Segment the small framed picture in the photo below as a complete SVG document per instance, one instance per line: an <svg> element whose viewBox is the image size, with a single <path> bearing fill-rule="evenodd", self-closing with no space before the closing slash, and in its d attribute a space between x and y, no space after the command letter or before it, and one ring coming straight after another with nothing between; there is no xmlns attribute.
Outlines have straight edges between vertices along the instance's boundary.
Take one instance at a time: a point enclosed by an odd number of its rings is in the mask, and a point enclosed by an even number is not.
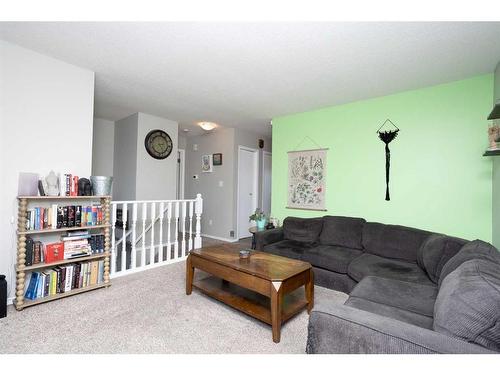
<svg viewBox="0 0 500 375"><path fill-rule="evenodd" d="M216 153L214 154L213 155L213 164L214 166L218 166L222 165L222 153Z"/></svg>
<svg viewBox="0 0 500 375"><path fill-rule="evenodd" d="M202 158L202 172L212 172L212 164L213 166L212 159L212 155L203 155Z"/></svg>

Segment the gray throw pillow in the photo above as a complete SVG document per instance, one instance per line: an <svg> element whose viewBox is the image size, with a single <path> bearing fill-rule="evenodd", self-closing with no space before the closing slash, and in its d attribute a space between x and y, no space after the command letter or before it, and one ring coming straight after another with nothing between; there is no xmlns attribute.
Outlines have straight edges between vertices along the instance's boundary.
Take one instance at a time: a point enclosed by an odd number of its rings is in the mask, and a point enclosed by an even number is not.
<svg viewBox="0 0 500 375"><path fill-rule="evenodd" d="M489 260L468 260L444 278L435 303L433 330L471 342L493 350L500 351L500 265Z"/></svg>
<svg viewBox="0 0 500 375"><path fill-rule="evenodd" d="M439 286L440 286L445 277L466 261L476 259L482 259L497 263L500 263L500 252L492 245L478 239L465 244L459 252L446 262L441 271L439 278Z"/></svg>
<svg viewBox="0 0 500 375"><path fill-rule="evenodd" d="M300 242L309 243L309 244L318 242L318 239L322 229L323 223L323 218L308 218L286 217L283 222L283 231L285 240L291 240Z"/></svg>
<svg viewBox="0 0 500 375"><path fill-rule="evenodd" d="M438 283L441 272L444 266L450 258L457 254L460 250L468 241L461 239L440 234L431 234L417 252L417 263L421 268L425 270L430 279L435 283Z"/></svg>
<svg viewBox="0 0 500 375"><path fill-rule="evenodd" d="M325 245L340 246L356 249L363 249L362 240L362 233L365 220L360 218L337 216L323 216L323 227L319 239L320 243Z"/></svg>

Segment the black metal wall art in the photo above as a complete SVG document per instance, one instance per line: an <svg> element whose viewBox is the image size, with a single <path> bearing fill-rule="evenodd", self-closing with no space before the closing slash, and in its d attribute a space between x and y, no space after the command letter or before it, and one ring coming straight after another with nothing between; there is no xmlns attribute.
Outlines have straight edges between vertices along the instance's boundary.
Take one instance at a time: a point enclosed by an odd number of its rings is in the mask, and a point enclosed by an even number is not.
<svg viewBox="0 0 500 375"><path fill-rule="evenodd" d="M389 143L394 140L397 136L400 129L390 120L388 118L377 131L379 137L385 144L386 168L386 193L385 200L388 201L390 200L389 187L390 161L390 154ZM389 130L382 130L386 124L392 125L393 129Z"/></svg>

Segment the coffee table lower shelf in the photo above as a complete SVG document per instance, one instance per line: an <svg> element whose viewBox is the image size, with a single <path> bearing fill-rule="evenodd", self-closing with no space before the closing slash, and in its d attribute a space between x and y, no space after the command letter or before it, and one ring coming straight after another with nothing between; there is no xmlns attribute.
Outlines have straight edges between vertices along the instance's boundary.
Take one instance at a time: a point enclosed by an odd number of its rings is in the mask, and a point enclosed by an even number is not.
<svg viewBox="0 0 500 375"><path fill-rule="evenodd" d="M193 286L205 294L270 325L272 324L271 315L270 298L228 282L214 276L210 276L199 280L193 281ZM298 289L284 296L282 307L281 321L284 322L306 307L308 303L305 297L304 287Z"/></svg>

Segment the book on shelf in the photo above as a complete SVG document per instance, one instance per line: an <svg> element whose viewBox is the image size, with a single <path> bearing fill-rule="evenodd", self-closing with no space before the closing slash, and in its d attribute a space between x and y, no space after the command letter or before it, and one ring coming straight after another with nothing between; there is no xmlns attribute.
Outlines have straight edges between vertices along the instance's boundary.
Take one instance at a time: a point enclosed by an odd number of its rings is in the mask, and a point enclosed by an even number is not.
<svg viewBox="0 0 500 375"><path fill-rule="evenodd" d="M83 263L60 266L38 272L31 272L30 279L28 286L25 291L25 298L33 300L68 292L72 290L100 284L104 282L104 260L98 261L91 261Z"/></svg>
<svg viewBox="0 0 500 375"><path fill-rule="evenodd" d="M84 230L80 231L70 232L61 236L59 241L45 244L41 241L36 241L27 235L26 242L25 266L30 266L42 263L48 264L68 259L72 259L92 255L100 254L105 252L105 238L104 234L91 234L89 230Z"/></svg>
<svg viewBox="0 0 500 375"><path fill-rule="evenodd" d="M26 218L26 230L32 230L55 229L80 227L102 225L104 216L101 204L94 204L90 206L84 206L66 205L64 206L53 204L49 207L35 207L27 211Z"/></svg>

